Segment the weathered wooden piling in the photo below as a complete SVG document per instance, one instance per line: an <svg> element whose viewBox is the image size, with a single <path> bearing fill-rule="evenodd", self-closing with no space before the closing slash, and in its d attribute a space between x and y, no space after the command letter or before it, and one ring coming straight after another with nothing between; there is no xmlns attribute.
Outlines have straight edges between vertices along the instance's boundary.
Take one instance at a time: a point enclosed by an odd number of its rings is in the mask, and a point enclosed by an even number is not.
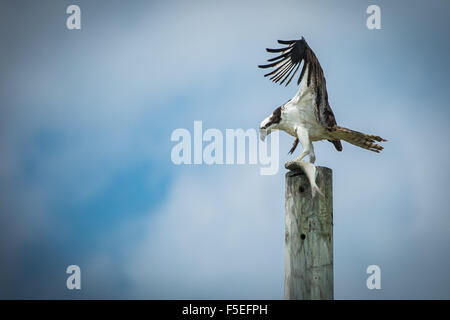
<svg viewBox="0 0 450 320"><path fill-rule="evenodd" d="M309 181L302 169L291 167L292 171L286 173L285 231L285 268L284 295L285 299L316 300L328 300L334 298L333 253L333 221L332 180L332 170L325 167L317 167L317 174L316 183L325 196L318 194L313 198Z"/></svg>

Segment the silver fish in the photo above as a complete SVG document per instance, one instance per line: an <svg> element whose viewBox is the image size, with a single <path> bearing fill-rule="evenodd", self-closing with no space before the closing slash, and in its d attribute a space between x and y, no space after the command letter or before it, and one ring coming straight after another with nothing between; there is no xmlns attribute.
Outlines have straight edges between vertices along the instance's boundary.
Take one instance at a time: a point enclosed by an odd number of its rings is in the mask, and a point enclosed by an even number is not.
<svg viewBox="0 0 450 320"><path fill-rule="evenodd" d="M308 162L298 161L290 161L285 164L286 168L291 170L299 168L303 169L302 170L306 175L310 183L311 188L312 196L315 197L317 191L321 196L324 196L323 192L320 189L316 184L317 170L316 166L313 164Z"/></svg>

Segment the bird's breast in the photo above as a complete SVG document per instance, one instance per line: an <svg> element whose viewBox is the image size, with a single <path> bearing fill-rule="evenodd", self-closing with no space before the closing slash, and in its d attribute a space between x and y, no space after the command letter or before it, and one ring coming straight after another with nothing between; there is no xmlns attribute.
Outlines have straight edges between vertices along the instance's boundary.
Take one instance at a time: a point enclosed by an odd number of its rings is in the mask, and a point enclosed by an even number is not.
<svg viewBox="0 0 450 320"><path fill-rule="evenodd" d="M317 121L314 109L315 103L315 96L308 91L304 91L301 96L297 96L288 104L282 110L282 122L280 128L291 135L296 136L296 128L301 127L307 130L311 140L315 141L323 139L326 130Z"/></svg>

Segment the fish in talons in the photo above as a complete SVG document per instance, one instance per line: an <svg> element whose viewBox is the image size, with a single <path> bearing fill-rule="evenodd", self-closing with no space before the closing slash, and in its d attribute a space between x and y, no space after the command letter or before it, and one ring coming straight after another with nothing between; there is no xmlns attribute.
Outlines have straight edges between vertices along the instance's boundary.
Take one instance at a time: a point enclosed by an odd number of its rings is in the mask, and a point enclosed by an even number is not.
<svg viewBox="0 0 450 320"><path fill-rule="evenodd" d="M313 198L315 197L316 193L318 193L322 196L324 197L323 193L317 185L316 183L317 173L317 169L315 165L311 163L302 161L289 161L285 163L285 168L290 170L301 169L306 175L309 181Z"/></svg>

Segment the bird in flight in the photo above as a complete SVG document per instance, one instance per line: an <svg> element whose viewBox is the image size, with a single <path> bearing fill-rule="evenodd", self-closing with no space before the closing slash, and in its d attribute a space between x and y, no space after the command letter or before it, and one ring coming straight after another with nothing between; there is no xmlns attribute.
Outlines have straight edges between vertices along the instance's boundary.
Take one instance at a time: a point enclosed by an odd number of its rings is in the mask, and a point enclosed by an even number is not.
<svg viewBox="0 0 450 320"><path fill-rule="evenodd" d="M316 56L303 37L299 40L278 40L278 43L286 47L275 49L265 49L270 53L278 53L279 55L268 60L269 64L259 65L262 69L275 68L264 76L276 83L288 85L294 77L302 63L302 68L296 85L301 85L296 95L286 103L279 107L268 117L260 123L260 137L263 141L273 130L282 130L296 138L290 151L290 155L294 152L299 142L304 150L296 160L300 162L304 157L309 156L310 163L315 163L315 155L312 141L329 140L338 151L342 151L341 139L362 148L378 153L384 148L375 142L388 141L378 136L365 134L346 128L337 125L335 117L329 104L324 73Z"/></svg>

